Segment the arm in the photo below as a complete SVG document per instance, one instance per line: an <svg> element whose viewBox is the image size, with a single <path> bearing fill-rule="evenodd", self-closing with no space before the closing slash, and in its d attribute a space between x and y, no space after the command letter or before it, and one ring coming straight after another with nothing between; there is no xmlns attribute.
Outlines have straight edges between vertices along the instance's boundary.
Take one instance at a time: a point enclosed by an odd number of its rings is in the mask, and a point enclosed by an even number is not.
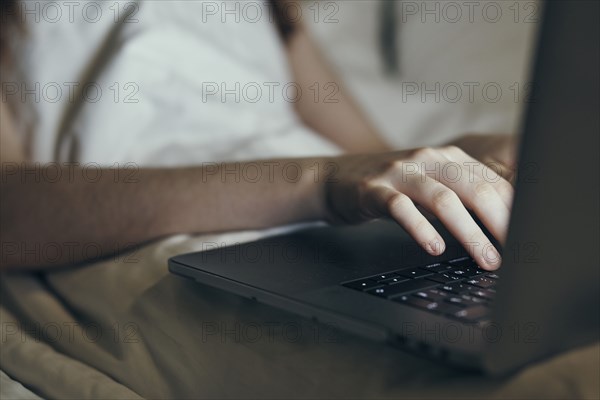
<svg viewBox="0 0 600 400"><path fill-rule="evenodd" d="M222 231L271 227L297 221L316 220L324 216L321 186L315 185L314 171L310 169L318 160L259 161L253 164L232 164L180 169L88 169L63 166L59 168L16 163L3 163L0 187L1 254L0 268L12 267L31 268L62 266L81 262L99 256L105 256L119 252L133 246L171 234ZM296 181L296 170L303 169L303 177ZM25 250L36 249L34 253Z"/></svg>
<svg viewBox="0 0 600 400"><path fill-rule="evenodd" d="M297 112L306 125L338 145L349 153L384 151L391 149L378 134L374 127L346 90L339 77L334 74L320 54L307 29L303 24L298 23L287 41L287 53L295 81L302 89L302 95L296 105Z"/></svg>
<svg viewBox="0 0 600 400"><path fill-rule="evenodd" d="M357 223L381 217L395 219L429 254L438 255L444 252L445 242L416 206L421 206L439 218L483 268L496 269L501 259L491 243L466 210L473 210L494 236L501 240L505 237L512 194L512 186L456 147L429 148L372 155L350 155L338 158L316 158L249 162L174 169L90 169L66 166L37 166L26 161L21 146L11 126L8 112L2 107L0 178L0 268L47 268L69 265L112 254L142 243L175 233L193 233L262 228L300 221L325 219L347 223ZM459 168L460 178L434 173L450 166Z"/></svg>
<svg viewBox="0 0 600 400"><path fill-rule="evenodd" d="M175 233L207 232L268 227L298 221L318 219L323 215L320 188L314 184L314 171L308 171L317 160L262 161L251 164L208 165L203 168L161 169L87 169L68 165L44 166L28 163L11 121L11 114L4 103L0 101L0 160L1 164L0 187L0 270L9 267L44 267L61 266L81 262L95 256L106 256L144 242ZM298 167L305 171L300 179L296 180L295 172ZM46 257L41 249L46 249L53 254Z"/></svg>
<svg viewBox="0 0 600 400"><path fill-rule="evenodd" d="M431 176L418 166L462 162L475 163L456 147L380 154L376 156L359 155L333 159L284 160L179 169L139 170L129 183L125 178L115 181L115 173L128 177L127 170L100 170L100 178L94 182L85 179L84 169L62 169L63 180L32 179L25 166L3 163L0 190L0 216L1 268L46 268L68 265L119 252L127 248L171 234L261 228L299 221L326 219L347 223L356 223L383 217L394 219L431 255L440 255L446 250L443 239L417 208L417 203L438 217L461 242L483 268L494 269L499 266L500 256L466 210L472 209L496 237L502 240L505 236L512 187L500 178L490 183L482 179L481 165L458 180L446 181L443 176ZM262 178L242 174L240 179L230 172L236 169L249 171L257 166ZM40 167L39 176L55 176L58 170ZM297 180L296 171L301 171L302 178Z"/></svg>
<svg viewBox="0 0 600 400"><path fill-rule="evenodd" d="M25 155L21 143L16 135L16 131L13 125L12 115L6 104L0 101L0 161L5 162L19 162L25 160Z"/></svg>

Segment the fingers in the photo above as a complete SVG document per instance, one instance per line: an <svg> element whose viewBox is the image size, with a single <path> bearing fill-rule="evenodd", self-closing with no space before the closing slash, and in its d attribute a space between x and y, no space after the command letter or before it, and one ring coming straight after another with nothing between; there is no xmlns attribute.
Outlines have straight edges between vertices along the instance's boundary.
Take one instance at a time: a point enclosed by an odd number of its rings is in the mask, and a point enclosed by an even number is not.
<svg viewBox="0 0 600 400"><path fill-rule="evenodd" d="M514 190L512 186L502 175L506 172L499 163L493 163L491 167L477 160L470 156L461 149L455 146L447 146L438 151L448 162L458 163L467 173L464 177L471 182L475 178L482 179L493 187L498 193L505 205L510 210L512 207L512 202L514 194Z"/></svg>
<svg viewBox="0 0 600 400"><path fill-rule="evenodd" d="M464 205L475 213L494 236L504 243L506 236L510 213L507 203L511 203L512 195L512 186L492 171L487 171L485 166L480 162L475 160L458 148L450 146L431 153L429 163L425 165L422 170L427 176L440 182L456 193Z"/></svg>
<svg viewBox="0 0 600 400"><path fill-rule="evenodd" d="M468 209L473 210L483 223L493 235L503 243L506 237L510 212L505 202L499 192L500 189L487 179L484 179L478 172L484 167L479 163L475 161L470 161L470 157L465 154L462 163L454 162L453 167L455 170L453 174L448 173L432 177L436 178L443 184L455 192L463 203ZM470 170L460 165L468 165ZM456 159L456 156L452 156L451 160ZM440 153L444 156L444 151Z"/></svg>
<svg viewBox="0 0 600 400"><path fill-rule="evenodd" d="M367 218L386 216L395 219L429 254L438 255L444 252L445 245L440 235L425 217L428 212L437 217L483 269L495 270L500 266L501 258L498 252L467 210L472 210L492 234L502 242L506 237L513 192L512 186L492 169L469 156L457 147L450 146L439 149L424 148L408 152L398 152L397 158L387 159L379 172L361 182L363 204L358 206ZM425 210L421 213L418 207Z"/></svg>
<svg viewBox="0 0 600 400"><path fill-rule="evenodd" d="M375 208L378 215L390 217L400 224L413 238L417 242L430 254L436 256L442 254L445 250L445 243L437 231L418 209L409 197L388 186L376 186L369 192L367 201Z"/></svg>
<svg viewBox="0 0 600 400"><path fill-rule="evenodd" d="M516 174L515 167L508 165L497 159L487 157L482 160L485 165L492 171L503 178L512 185L516 184L515 183Z"/></svg>
<svg viewBox="0 0 600 400"><path fill-rule="evenodd" d="M448 187L437 181L424 175L420 178L412 178L404 187L405 193L421 205L437 216L450 232L463 246L483 269L494 270L498 268L501 262L499 253L468 212L458 195Z"/></svg>
<svg viewBox="0 0 600 400"><path fill-rule="evenodd" d="M455 146L441 148L440 152L448 161L460 160L457 164L463 165L464 178L454 182L440 181L457 193L465 205L475 213L492 234L503 244L506 239L514 191L512 185L505 180L492 169L471 157Z"/></svg>
<svg viewBox="0 0 600 400"><path fill-rule="evenodd" d="M471 156L481 161L509 182L514 179L516 164L516 151L518 138L516 135L498 134L474 135L470 134L452 142L458 146Z"/></svg>
<svg viewBox="0 0 600 400"><path fill-rule="evenodd" d="M510 212L499 195L490 184L480 178L476 178L474 184L458 184L451 187L459 196L467 208L473 210L478 217L489 230L493 236L497 238L504 244L507 234Z"/></svg>

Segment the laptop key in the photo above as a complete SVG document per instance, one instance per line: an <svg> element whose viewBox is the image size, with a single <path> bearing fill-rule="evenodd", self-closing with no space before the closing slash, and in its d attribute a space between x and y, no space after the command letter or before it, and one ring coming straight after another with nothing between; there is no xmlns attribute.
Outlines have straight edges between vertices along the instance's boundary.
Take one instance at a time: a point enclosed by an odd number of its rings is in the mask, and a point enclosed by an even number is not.
<svg viewBox="0 0 600 400"><path fill-rule="evenodd" d="M432 287L439 285L434 282L421 279L417 279L382 287L369 290L366 292L380 297L391 298L400 295Z"/></svg>
<svg viewBox="0 0 600 400"><path fill-rule="evenodd" d="M448 295L448 293L446 292L435 289L428 289L430 290L421 291L414 293L413 296L414 296L430 300L431 301L443 301Z"/></svg>
<svg viewBox="0 0 600 400"><path fill-rule="evenodd" d="M485 304L486 302L487 301L482 298L463 294L463 295L459 296L464 300L465 304L470 305Z"/></svg>
<svg viewBox="0 0 600 400"><path fill-rule="evenodd" d="M491 301L495 299L495 294L497 293L493 290L489 289L481 289L473 288L475 289L468 293L470 294L470 295L479 297Z"/></svg>
<svg viewBox="0 0 600 400"><path fill-rule="evenodd" d="M387 273L383 274L379 274L374 276L370 276L364 279L369 279L378 282L383 281L390 278L395 277L398 275L394 273Z"/></svg>
<svg viewBox="0 0 600 400"><path fill-rule="evenodd" d="M443 313L449 313L456 310L452 307L469 307L486 304L494 299L496 291L492 289L498 277L496 274L484 271L475 266L473 260L467 257L417 268L411 268L364 278L341 284L351 289L362 291L384 298L392 299L402 295L412 294L415 299L438 303L436 310ZM468 265L473 264L468 267L458 264Z"/></svg>
<svg viewBox="0 0 600 400"><path fill-rule="evenodd" d="M395 276L384 280L379 281L379 283L384 284L394 284L406 281L410 280L409 279L404 277L399 276Z"/></svg>
<svg viewBox="0 0 600 400"><path fill-rule="evenodd" d="M342 285L344 286L352 289L364 291L372 289L376 287L382 286L383 285L375 281L368 279L362 279L357 281L349 282Z"/></svg>
<svg viewBox="0 0 600 400"><path fill-rule="evenodd" d="M447 273L443 273L441 274L437 274L426 277L426 279L436 282L444 284L445 284L458 281L463 279L462 278L458 276Z"/></svg>
<svg viewBox="0 0 600 400"><path fill-rule="evenodd" d="M397 296L393 301L399 302L413 306L419 308L430 311L434 311L440 313L448 315L453 315L458 312L463 308L455 305L442 302L432 301L417 297L408 295Z"/></svg>
<svg viewBox="0 0 600 400"><path fill-rule="evenodd" d="M472 258L468 257L463 257L458 259L447 261L446 263L449 265L456 267L466 268L473 267L477 267L476 263Z"/></svg>
<svg viewBox="0 0 600 400"><path fill-rule="evenodd" d="M404 295L400 296L397 296L394 301L410 305L419 308L427 310L436 310L439 305L439 303L421 298L416 297L408 295Z"/></svg>
<svg viewBox="0 0 600 400"><path fill-rule="evenodd" d="M436 311L446 315L453 315L463 309L461 306L459 306L445 302L439 302L438 305L435 310Z"/></svg>
<svg viewBox="0 0 600 400"><path fill-rule="evenodd" d="M445 264L437 263L438 264L434 264L423 267L420 267L421 269L435 273L450 271L453 270L451 266Z"/></svg>
<svg viewBox="0 0 600 400"><path fill-rule="evenodd" d="M477 306L466 308L457 312L453 314L454 317L462 320L468 322L476 322L480 320L489 315L490 309L482 305L477 305Z"/></svg>
<svg viewBox="0 0 600 400"><path fill-rule="evenodd" d="M470 286L463 282L456 282L452 283L446 284L440 287L443 290L451 293L458 294L468 294L472 290L476 290L477 288Z"/></svg>
<svg viewBox="0 0 600 400"><path fill-rule="evenodd" d="M367 291L365 292L379 297L387 298L387 293L386 286L381 286Z"/></svg>
<svg viewBox="0 0 600 400"><path fill-rule="evenodd" d="M456 296L450 296L445 299L445 301L448 303L458 306L462 307L466 307L468 305L468 301L461 296L462 297Z"/></svg>
<svg viewBox="0 0 600 400"><path fill-rule="evenodd" d="M496 281L493 279L486 278L484 277L480 277L482 278L477 278L471 279L466 281L469 285L476 286L480 288L488 288L492 287L496 285Z"/></svg>
<svg viewBox="0 0 600 400"><path fill-rule="evenodd" d="M397 273L401 276L407 277L410 278L419 278L430 275L434 272L426 270L419 268L412 268L414 269L409 269L397 271Z"/></svg>
<svg viewBox="0 0 600 400"><path fill-rule="evenodd" d="M472 268L457 268L452 271L453 274L462 278L470 278L475 277L484 273L484 271L474 267Z"/></svg>

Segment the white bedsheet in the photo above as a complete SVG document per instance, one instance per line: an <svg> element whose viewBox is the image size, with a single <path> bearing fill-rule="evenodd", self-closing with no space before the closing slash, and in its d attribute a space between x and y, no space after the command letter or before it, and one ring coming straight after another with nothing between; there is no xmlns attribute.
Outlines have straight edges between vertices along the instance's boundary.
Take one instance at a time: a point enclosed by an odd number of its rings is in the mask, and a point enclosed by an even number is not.
<svg viewBox="0 0 600 400"><path fill-rule="evenodd" d="M126 3L133 15L127 17L122 3L116 20L113 3L82 2L71 22L65 18L56 23L42 19L39 23L28 23L30 42L23 65L31 89L37 82L43 95L34 105L38 120L32 135L33 158L41 161L62 160L108 164L134 162L144 165L184 165L210 161L336 153L338 149L302 125L292 111L293 85L279 41L270 22L269 8L262 7L261 18L249 20L250 10L239 21L225 11L243 3L229 1L229 6L209 1L139 1ZM539 7L521 11L517 20L509 3L479 2L471 23L467 13L457 22L448 21L444 15L409 14L406 3L424 10L427 2L399 2L397 32L400 73L385 76L377 43L377 15L380 1L356 1L347 2L305 3L304 17L318 43L385 138L397 148L439 144L465 132L517 132L527 92L529 57L537 24L529 22L528 15L539 16ZM487 3L501 4L502 18L492 23L481 17ZM100 4L102 18L92 23L81 16L86 3ZM74 85L86 93L71 99L68 88ZM53 84L62 87L62 95L53 100ZM495 87L503 91L497 102L493 98ZM434 93L412 93L416 86ZM462 93L454 102L457 87Z"/></svg>
<svg viewBox="0 0 600 400"><path fill-rule="evenodd" d="M341 1L321 3L319 18L315 17L316 10L313 2L306 2L305 17L315 38L328 58L347 83L350 90L384 136L394 147L403 148L441 144L463 133L518 133L528 91L530 58L541 13L541 3L537 1L520 2L496 1L459 2L396 0L396 32L399 69L396 74L385 74L378 39L381 1L363 0Z"/></svg>
<svg viewBox="0 0 600 400"><path fill-rule="evenodd" d="M133 17L137 22L110 23L108 28L79 21L83 30L101 30L105 38L103 42L110 50L97 48L101 55L95 62L103 66L96 73L88 73L80 86L89 85L84 101L74 107L74 111L62 117L62 132L56 132L61 160L107 164L134 162L142 166L179 166L213 161L238 160L279 156L298 156L336 154L337 148L300 123L293 109L293 102L299 95L309 97L310 93L297 93L288 69L282 45L270 21L269 8L258 2L253 3L261 16L256 21L245 18L235 21L235 15L227 17L224 23L220 13L213 15L211 7L232 9L244 3L233 2L222 5L208 1L150 1L137 3ZM63 36L73 34L71 26L64 31L37 25L36 31L50 30L54 37L46 37L42 46L61 46ZM40 104L40 113L47 114L46 104ZM41 130L35 139L47 134ZM105 12L110 13L111 5L107 4Z"/></svg>

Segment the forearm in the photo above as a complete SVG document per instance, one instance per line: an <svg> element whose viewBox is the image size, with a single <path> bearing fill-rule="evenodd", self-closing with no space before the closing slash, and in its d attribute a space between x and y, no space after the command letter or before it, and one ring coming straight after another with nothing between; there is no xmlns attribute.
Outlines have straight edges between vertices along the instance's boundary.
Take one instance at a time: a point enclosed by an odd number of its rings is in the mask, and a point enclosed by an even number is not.
<svg viewBox="0 0 600 400"><path fill-rule="evenodd" d="M133 246L165 236L178 233L195 233L262 228L295 222L321 219L324 214L322 183L325 171L323 158L299 160L277 160L232 164L212 164L201 167L177 169L111 169L89 170L60 167L61 179L56 179L56 168L32 168L5 164L2 170L2 180L0 188L0 233L2 254L0 262L1 267L28 267L35 268L59 266L85 261L92 257L107 256ZM44 248L53 250L50 257L33 256L32 248L39 253Z"/></svg>
<svg viewBox="0 0 600 400"><path fill-rule="evenodd" d="M302 95L296 105L296 109L305 124L344 149L351 153L363 153L389 150L389 147L379 135L371 122L349 94L339 78L331 70L317 49L305 27L299 24L287 44L288 58L290 62L295 81L302 88Z"/></svg>

